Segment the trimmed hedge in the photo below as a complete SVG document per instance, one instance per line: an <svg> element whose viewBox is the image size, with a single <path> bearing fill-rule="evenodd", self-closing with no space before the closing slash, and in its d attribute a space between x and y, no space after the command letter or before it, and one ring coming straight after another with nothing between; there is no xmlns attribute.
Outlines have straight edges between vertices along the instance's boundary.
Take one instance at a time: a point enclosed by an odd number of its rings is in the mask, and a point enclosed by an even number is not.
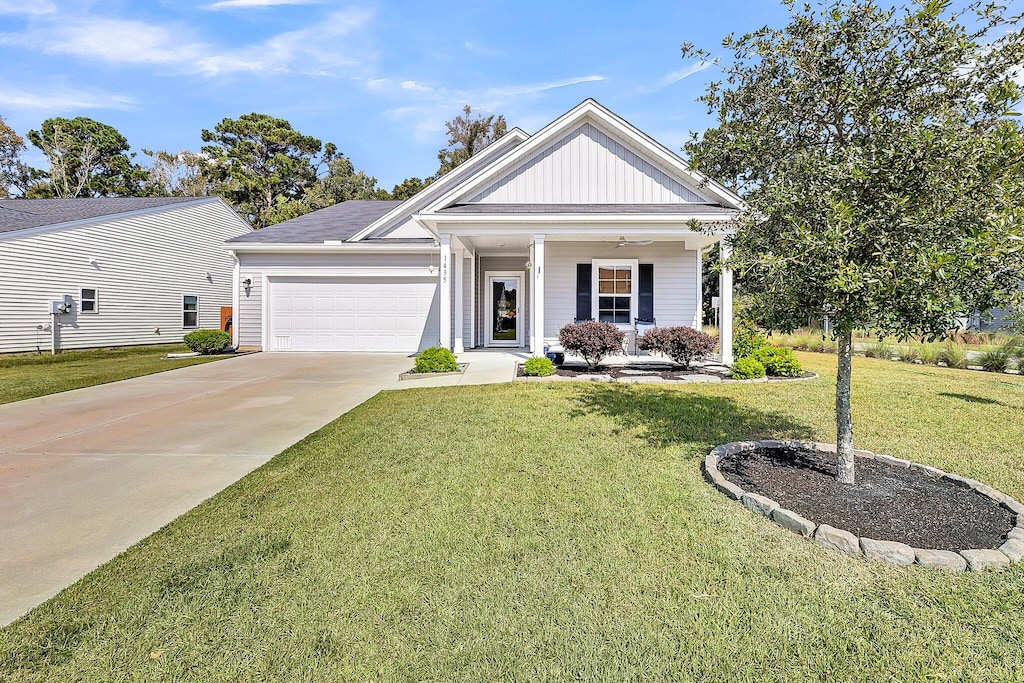
<svg viewBox="0 0 1024 683"><path fill-rule="evenodd" d="M688 370L694 360L703 359L714 350L716 343L715 339L707 334L685 326L676 326L667 328L655 328L648 331L637 339L637 348L641 350L657 352L667 355Z"/></svg>
<svg viewBox="0 0 1024 683"><path fill-rule="evenodd" d="M791 349L785 347L765 346L755 351L752 357L762 365L768 375L786 377L796 377L801 375L803 371L802 366Z"/></svg>
<svg viewBox="0 0 1024 683"><path fill-rule="evenodd" d="M581 357L587 362L589 370L597 367L604 358L610 355L619 355L623 353L622 346L625 334L615 325L607 322L592 321L564 325L559 332L559 342L565 351Z"/></svg>
<svg viewBox="0 0 1024 683"><path fill-rule="evenodd" d="M730 370L730 376L735 379L754 379L764 377L766 373L764 366L753 357L744 357L736 360Z"/></svg>
<svg viewBox="0 0 1024 683"><path fill-rule="evenodd" d="M556 371L554 365L550 359L546 357L530 357L523 365L523 374L527 376L547 377L553 375Z"/></svg>
<svg viewBox="0 0 1024 683"><path fill-rule="evenodd" d="M453 353L448 349L434 346L426 349L417 356L415 360L415 372L420 373L433 373L458 372L458 363Z"/></svg>
<svg viewBox="0 0 1024 683"><path fill-rule="evenodd" d="M207 355L217 353L230 346L232 340L229 334L220 330L206 329L199 329L191 332L185 335L183 340L187 347L193 352L197 352L203 355Z"/></svg>

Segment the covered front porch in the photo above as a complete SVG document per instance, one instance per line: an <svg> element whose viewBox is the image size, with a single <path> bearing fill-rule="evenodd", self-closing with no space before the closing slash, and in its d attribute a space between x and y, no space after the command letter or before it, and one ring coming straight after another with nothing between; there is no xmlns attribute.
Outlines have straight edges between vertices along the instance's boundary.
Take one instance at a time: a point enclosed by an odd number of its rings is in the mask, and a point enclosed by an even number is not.
<svg viewBox="0 0 1024 683"><path fill-rule="evenodd" d="M717 230L695 230L678 224L661 226L621 225L568 229L564 225L540 232L521 226L496 232L493 226L464 226L438 231L440 251L439 278L440 344L460 354L468 349L502 348L523 350L540 356L548 345L556 345L561 326L582 320L603 320L617 325L627 336L627 353L634 354L636 321L653 321L658 327L687 326L702 330L704 325L702 292L703 256L713 248L727 256L727 227ZM732 364L732 273L726 269L720 276L719 318L723 364Z"/></svg>

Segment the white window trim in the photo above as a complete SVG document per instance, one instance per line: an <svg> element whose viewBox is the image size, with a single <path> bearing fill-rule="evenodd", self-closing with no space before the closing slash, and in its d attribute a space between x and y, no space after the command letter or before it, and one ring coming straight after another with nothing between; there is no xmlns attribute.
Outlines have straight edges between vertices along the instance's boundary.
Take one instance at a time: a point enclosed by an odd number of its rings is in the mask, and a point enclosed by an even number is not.
<svg viewBox="0 0 1024 683"><path fill-rule="evenodd" d="M181 301L181 313L182 317L181 320L183 329L198 329L201 327L200 322L200 312L201 304L199 295L189 294L182 294ZM192 326L184 325L185 313L190 311L186 311L185 306L185 297L194 297L196 300L196 308L195 312L196 316L196 325Z"/></svg>
<svg viewBox="0 0 1024 683"><path fill-rule="evenodd" d="M633 320L636 316L638 311L638 297L639 293L638 283L639 259L592 259L592 272L591 299L592 307L591 316L594 321L599 320L599 294L598 290L599 272L600 267L630 267L631 275L630 311L629 322L625 324L620 323L616 326L624 330L633 329Z"/></svg>
<svg viewBox="0 0 1024 683"><path fill-rule="evenodd" d="M78 314L93 315L98 314L98 288L94 287L79 287L79 297ZM83 302L87 300L93 301L93 311L84 311ZM89 289L93 291L94 295L91 299L84 298L84 290Z"/></svg>

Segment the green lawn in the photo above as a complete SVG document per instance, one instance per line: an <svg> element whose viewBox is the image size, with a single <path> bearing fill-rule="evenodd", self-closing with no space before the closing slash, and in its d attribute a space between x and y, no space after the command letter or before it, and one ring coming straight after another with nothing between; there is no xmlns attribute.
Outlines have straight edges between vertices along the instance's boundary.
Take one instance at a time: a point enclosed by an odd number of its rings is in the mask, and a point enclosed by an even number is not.
<svg viewBox="0 0 1024 683"><path fill-rule="evenodd" d="M57 355L43 354L22 354L0 355L0 404L116 381L215 360L226 356L176 359L164 359L168 353L185 353L190 350L182 344L170 345L123 347L63 351Z"/></svg>
<svg viewBox="0 0 1024 683"><path fill-rule="evenodd" d="M698 465L712 444L768 436L833 440L832 380L827 376L809 382L665 387L569 383L536 383L384 392L288 450L260 469L91 574L0 633L0 679L40 681L657 680L780 681L1021 681L1024 677L1024 567L1001 573L955 575L869 563L826 551L750 513L703 483ZM918 460L991 483L1010 495L1024 499L1024 378L859 359L855 361L855 422L859 446ZM799 354L814 371L832 373L834 356Z"/></svg>

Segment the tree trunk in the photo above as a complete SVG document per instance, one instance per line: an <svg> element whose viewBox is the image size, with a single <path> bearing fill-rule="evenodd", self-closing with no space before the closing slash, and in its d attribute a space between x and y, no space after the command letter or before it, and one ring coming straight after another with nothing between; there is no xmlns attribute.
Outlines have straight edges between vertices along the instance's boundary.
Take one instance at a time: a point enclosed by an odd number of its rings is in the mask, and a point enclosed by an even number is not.
<svg viewBox="0 0 1024 683"><path fill-rule="evenodd" d="M853 444L853 430L851 404L851 378L852 372L851 361L853 348L852 337L852 330L844 330L838 338L838 360L836 390L837 459L838 482L853 485L855 481Z"/></svg>

